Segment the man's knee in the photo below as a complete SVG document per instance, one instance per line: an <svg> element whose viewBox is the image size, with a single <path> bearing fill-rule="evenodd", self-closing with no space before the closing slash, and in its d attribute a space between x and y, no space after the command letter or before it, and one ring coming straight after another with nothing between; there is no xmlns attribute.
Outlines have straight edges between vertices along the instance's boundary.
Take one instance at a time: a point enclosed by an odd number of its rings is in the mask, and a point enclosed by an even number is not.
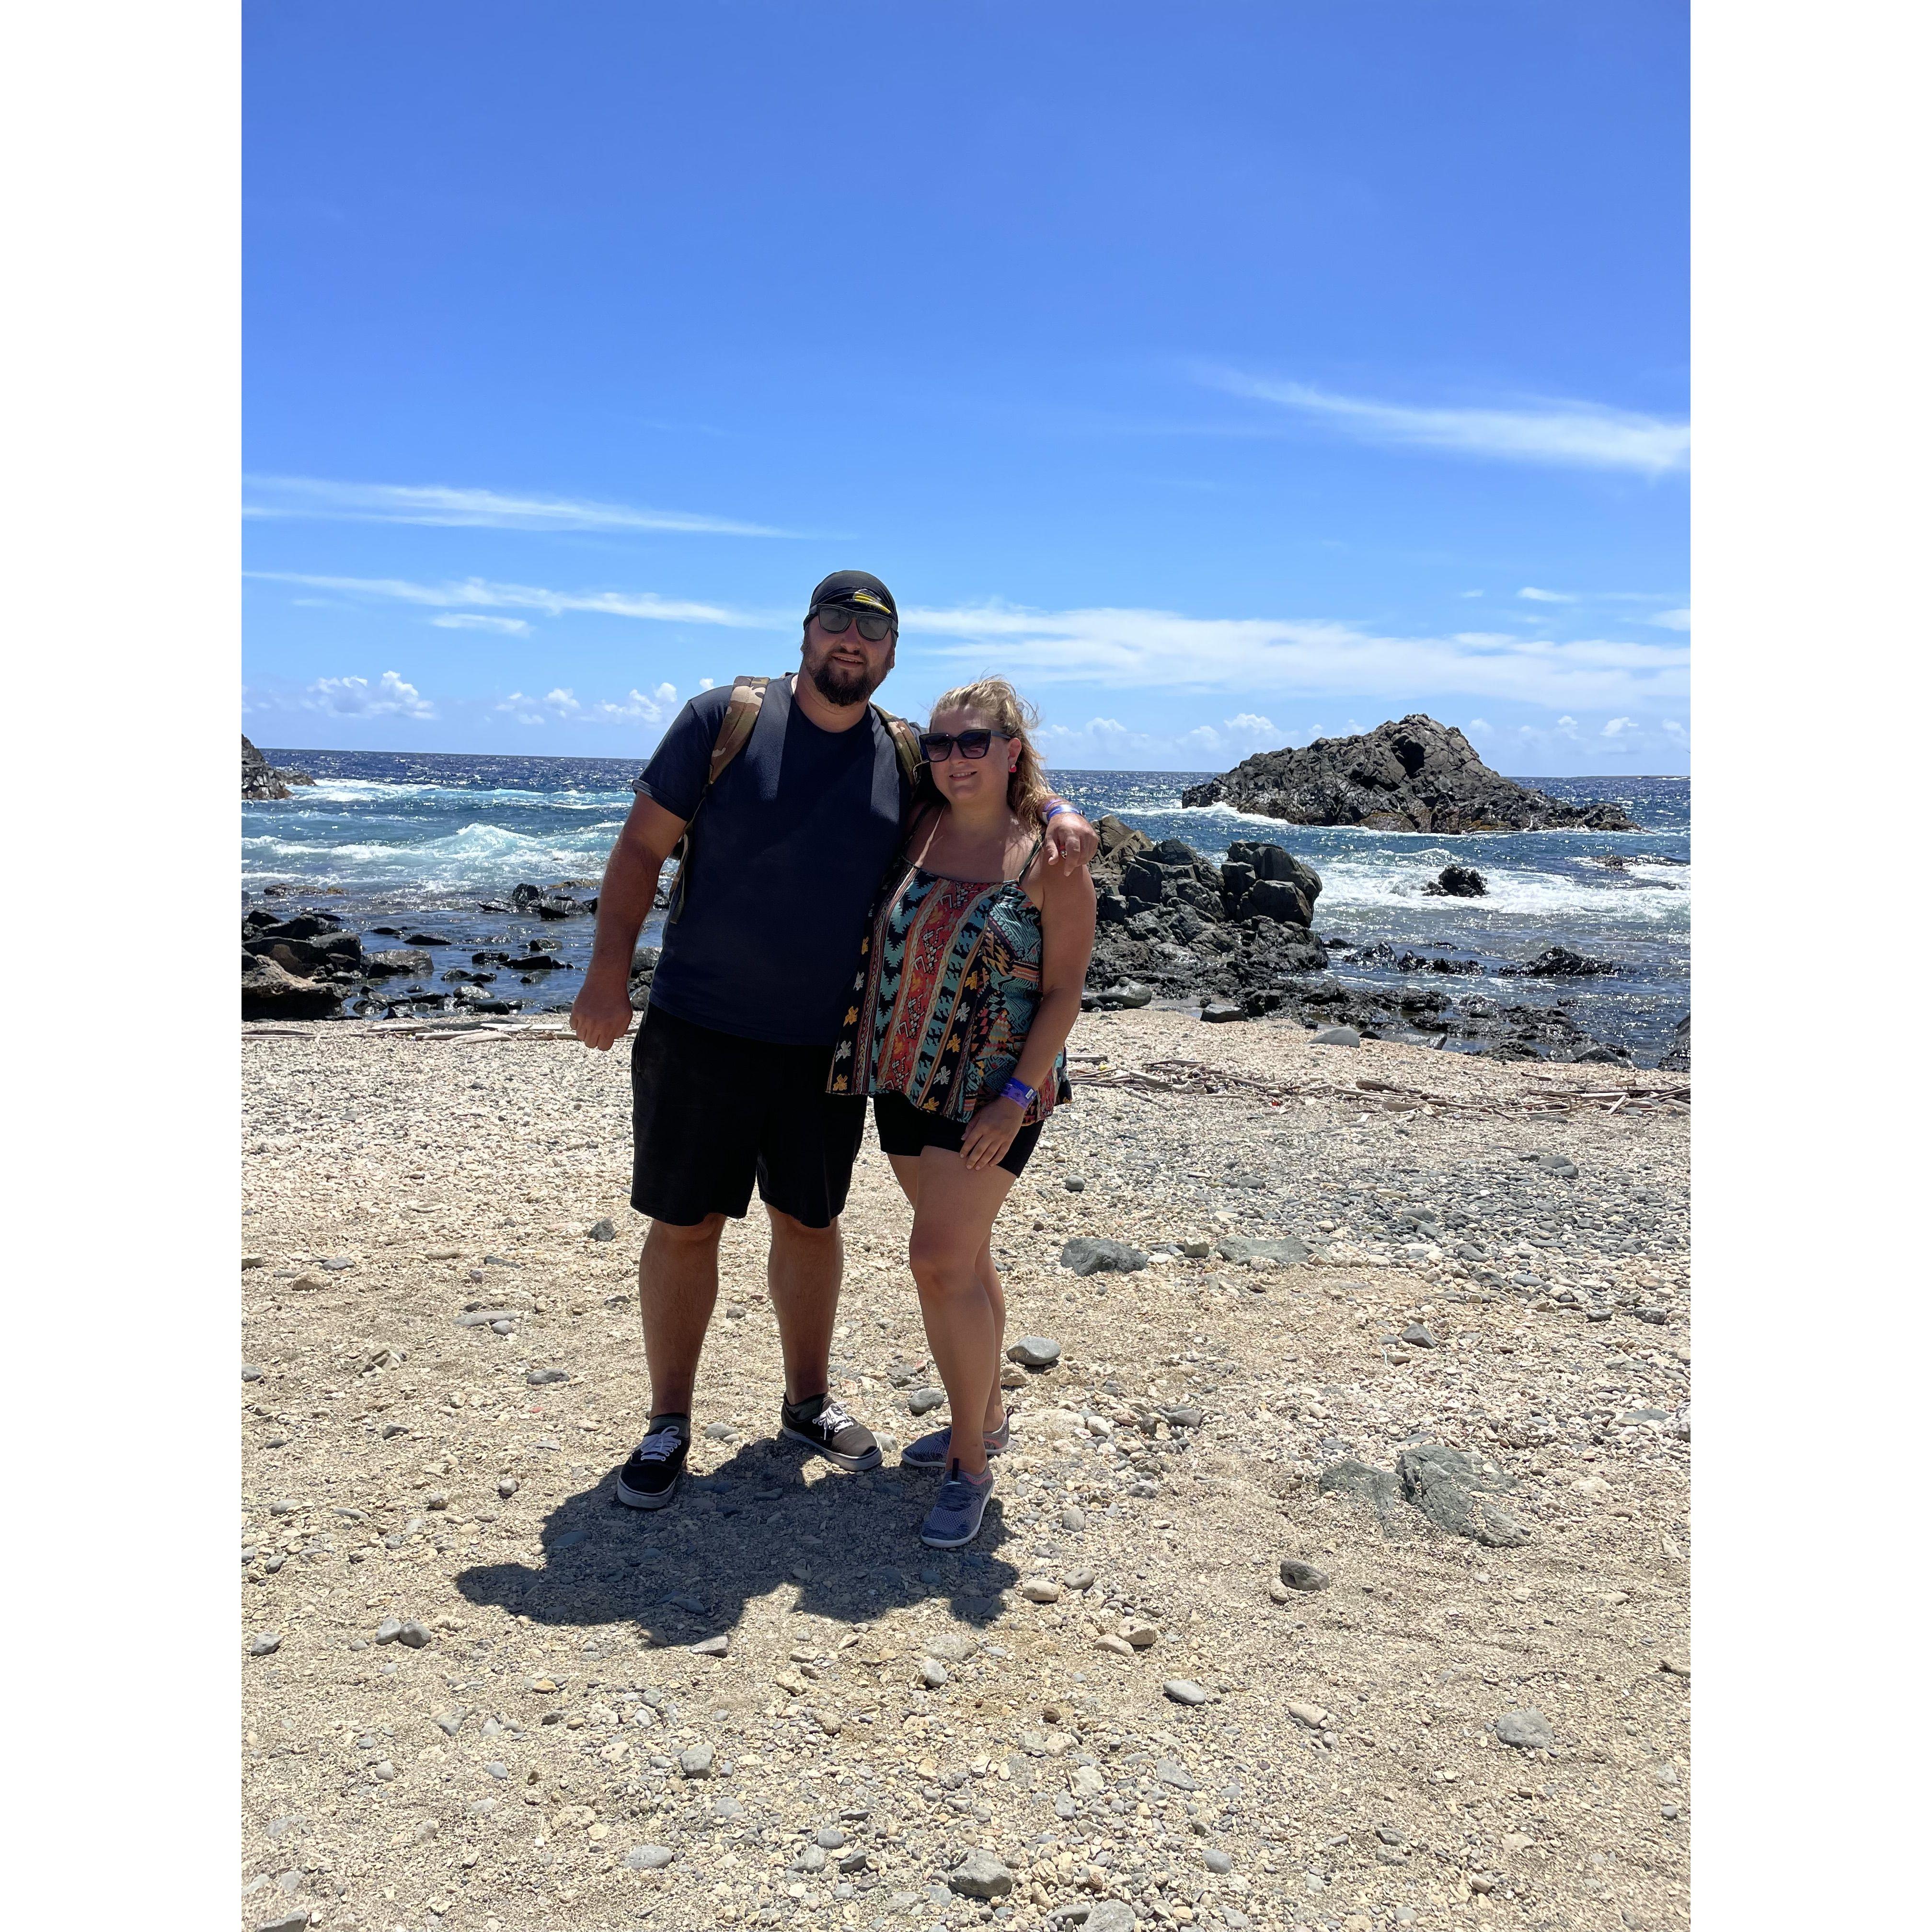
<svg viewBox="0 0 1932 1932"><path fill-rule="evenodd" d="M728 1216L720 1213L708 1215L696 1224L680 1225L652 1220L648 1226L645 1246L692 1251L717 1246Z"/></svg>
<svg viewBox="0 0 1932 1932"><path fill-rule="evenodd" d="M841 1238L840 1223L836 1219L824 1227L812 1227L766 1203L774 1241L831 1250L837 1246Z"/></svg>

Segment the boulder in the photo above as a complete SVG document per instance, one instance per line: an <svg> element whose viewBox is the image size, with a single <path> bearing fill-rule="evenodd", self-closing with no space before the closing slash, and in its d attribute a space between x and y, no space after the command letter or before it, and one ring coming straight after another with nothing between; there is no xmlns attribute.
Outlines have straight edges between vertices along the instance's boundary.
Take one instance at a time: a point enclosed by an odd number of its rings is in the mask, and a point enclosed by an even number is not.
<svg viewBox="0 0 1932 1932"><path fill-rule="evenodd" d="M1240 1264L1264 1258L1284 1266L1300 1265L1310 1259L1312 1250L1297 1237L1288 1234L1273 1238L1232 1236L1222 1238L1217 1244L1217 1252L1223 1259Z"/></svg>
<svg viewBox="0 0 1932 1932"><path fill-rule="evenodd" d="M1404 1510L1399 1480L1393 1473L1374 1468L1354 1459L1346 1459L1322 1468L1317 1478L1318 1492L1340 1494L1371 1504L1385 1534L1393 1537L1405 1534L1415 1526L1414 1518Z"/></svg>
<svg viewBox="0 0 1932 1932"><path fill-rule="evenodd" d="M1504 964L1498 969L1501 976L1614 976L1618 970L1614 964L1581 955L1560 944L1550 946L1527 964Z"/></svg>
<svg viewBox="0 0 1932 1932"><path fill-rule="evenodd" d="M1498 775L1483 763L1461 732L1420 714L1413 714L1355 737L1317 740L1306 747L1256 754L1225 774L1183 790L1184 808L1226 803L1242 811L1294 823L1449 834L1572 826L1619 831L1637 829L1616 806L1570 806Z"/></svg>
<svg viewBox="0 0 1932 1932"><path fill-rule="evenodd" d="M1425 896L1472 898L1487 896L1487 885L1484 876L1474 868L1452 864L1444 868L1436 879L1425 884L1423 889Z"/></svg>
<svg viewBox="0 0 1932 1932"><path fill-rule="evenodd" d="M1515 1483L1499 1467L1439 1444L1421 1444L1406 1448L1398 1453L1396 1472L1405 1498L1440 1528L1490 1547L1514 1548L1528 1541L1528 1534L1508 1511L1492 1501L1486 1492L1513 1488Z"/></svg>
<svg viewBox="0 0 1932 1932"><path fill-rule="evenodd" d="M311 980L293 975L274 960L243 954L242 1018L245 1021L272 1019L326 1019L338 1016L341 1010L341 998L334 991Z"/></svg>
<svg viewBox="0 0 1932 1932"><path fill-rule="evenodd" d="M286 799L290 795L289 788L279 779L264 754L243 734L242 736L242 797L247 801L271 801Z"/></svg>
<svg viewBox="0 0 1932 1932"><path fill-rule="evenodd" d="M1059 1257L1060 1264L1083 1277L1099 1271L1134 1272L1145 1268L1148 1258L1144 1252L1110 1238L1081 1235L1064 1243Z"/></svg>
<svg viewBox="0 0 1932 1932"><path fill-rule="evenodd" d="M1312 926L1312 903L1297 884L1288 880L1262 878L1248 888L1234 909L1234 916L1240 920L1263 916L1282 923L1306 928Z"/></svg>
<svg viewBox="0 0 1932 1932"><path fill-rule="evenodd" d="M434 970L434 962L427 953L415 949L390 949L368 955L362 963L362 970L368 977L378 978L408 976L425 976Z"/></svg>

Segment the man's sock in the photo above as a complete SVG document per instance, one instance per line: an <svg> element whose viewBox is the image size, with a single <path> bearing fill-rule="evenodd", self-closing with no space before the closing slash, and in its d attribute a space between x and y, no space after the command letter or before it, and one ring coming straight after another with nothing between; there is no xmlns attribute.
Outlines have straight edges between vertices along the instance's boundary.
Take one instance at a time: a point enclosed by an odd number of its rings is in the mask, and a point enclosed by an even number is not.
<svg viewBox="0 0 1932 1932"><path fill-rule="evenodd" d="M787 1414L795 1420L808 1422L816 1418L828 1399L827 1394L822 1392L794 1403L788 1399L784 1405Z"/></svg>
<svg viewBox="0 0 1932 1932"><path fill-rule="evenodd" d="M654 1414L650 1418L646 1433L653 1433L668 1426L674 1428L688 1442L691 1436L690 1420L688 1412L666 1412Z"/></svg>

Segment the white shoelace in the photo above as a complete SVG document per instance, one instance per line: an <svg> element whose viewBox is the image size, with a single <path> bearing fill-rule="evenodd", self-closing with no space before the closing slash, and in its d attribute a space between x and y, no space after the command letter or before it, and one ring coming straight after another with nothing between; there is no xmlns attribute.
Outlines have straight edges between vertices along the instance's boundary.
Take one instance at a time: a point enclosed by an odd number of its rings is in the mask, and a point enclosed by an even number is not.
<svg viewBox="0 0 1932 1932"><path fill-rule="evenodd" d="M681 1432L674 1429L666 1428L650 1432L639 1444L637 1454L646 1460L667 1461L674 1456L684 1439Z"/></svg>

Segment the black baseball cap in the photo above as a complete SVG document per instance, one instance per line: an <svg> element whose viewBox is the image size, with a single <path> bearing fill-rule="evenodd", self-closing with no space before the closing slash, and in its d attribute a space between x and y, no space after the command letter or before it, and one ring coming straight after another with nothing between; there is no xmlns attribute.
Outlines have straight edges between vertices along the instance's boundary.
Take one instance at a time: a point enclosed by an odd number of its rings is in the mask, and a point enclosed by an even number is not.
<svg viewBox="0 0 1932 1932"><path fill-rule="evenodd" d="M862 571L848 570L834 572L822 580L811 595L808 611L826 602L847 605L858 610L883 610L897 621L896 606L889 588L878 578Z"/></svg>

